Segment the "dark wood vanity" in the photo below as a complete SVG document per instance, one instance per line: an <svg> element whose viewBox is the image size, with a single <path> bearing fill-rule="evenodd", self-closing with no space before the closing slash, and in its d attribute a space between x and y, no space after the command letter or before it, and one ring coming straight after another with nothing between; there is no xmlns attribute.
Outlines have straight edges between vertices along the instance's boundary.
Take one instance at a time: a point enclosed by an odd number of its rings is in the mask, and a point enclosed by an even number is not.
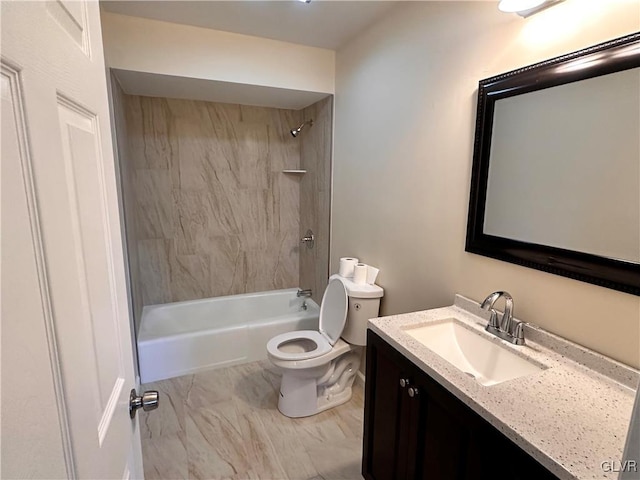
<svg viewBox="0 0 640 480"><path fill-rule="evenodd" d="M386 480L417 479L445 480L464 479L544 480L557 478L505 436L375 333L368 329L367 344L364 431L362 472L365 479Z"/></svg>

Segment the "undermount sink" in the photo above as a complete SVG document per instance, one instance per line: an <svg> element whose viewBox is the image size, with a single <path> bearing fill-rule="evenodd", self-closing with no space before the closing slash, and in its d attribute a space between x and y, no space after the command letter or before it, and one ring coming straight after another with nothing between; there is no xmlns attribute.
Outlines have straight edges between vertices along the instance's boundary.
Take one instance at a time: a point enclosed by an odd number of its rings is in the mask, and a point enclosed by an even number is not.
<svg viewBox="0 0 640 480"><path fill-rule="evenodd" d="M509 351L498 344L465 327L458 319L450 318L438 323L405 329L405 332L465 373L473 377L482 385L489 386L513 379L537 373L543 371L546 367L523 358Z"/></svg>

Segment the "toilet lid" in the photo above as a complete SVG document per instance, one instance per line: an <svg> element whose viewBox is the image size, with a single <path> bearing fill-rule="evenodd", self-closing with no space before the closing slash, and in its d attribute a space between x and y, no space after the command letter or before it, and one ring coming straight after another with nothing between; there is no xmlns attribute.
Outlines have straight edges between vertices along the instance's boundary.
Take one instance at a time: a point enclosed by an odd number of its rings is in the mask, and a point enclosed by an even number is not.
<svg viewBox="0 0 640 480"><path fill-rule="evenodd" d="M319 317L319 331L333 347L341 335L346 322L348 303L347 293L343 283L337 279L332 279L329 283L324 293L321 305Z"/></svg>

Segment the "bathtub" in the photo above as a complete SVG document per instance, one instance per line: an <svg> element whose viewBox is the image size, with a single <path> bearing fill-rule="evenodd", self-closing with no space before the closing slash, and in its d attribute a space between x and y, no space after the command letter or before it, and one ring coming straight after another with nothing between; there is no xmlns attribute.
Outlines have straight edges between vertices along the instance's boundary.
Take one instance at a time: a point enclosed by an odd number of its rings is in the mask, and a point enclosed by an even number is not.
<svg viewBox="0 0 640 480"><path fill-rule="evenodd" d="M137 341L140 376L143 383L194 373L210 368L226 366L267 359L266 345L269 339L278 334L295 330L318 329L319 307L313 300L296 297L297 288L272 291L146 306L143 310ZM308 308L303 309L303 301Z"/></svg>

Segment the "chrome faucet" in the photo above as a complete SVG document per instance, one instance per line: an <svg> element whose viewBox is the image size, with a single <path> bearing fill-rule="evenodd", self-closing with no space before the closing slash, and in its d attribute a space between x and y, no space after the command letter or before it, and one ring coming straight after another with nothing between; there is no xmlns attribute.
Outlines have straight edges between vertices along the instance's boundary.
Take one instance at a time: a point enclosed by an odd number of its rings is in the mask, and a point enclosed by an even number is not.
<svg viewBox="0 0 640 480"><path fill-rule="evenodd" d="M513 319L513 298L508 292L498 291L489 295L482 303L481 308L490 312L490 319L488 324L486 330L500 338L516 345L522 345L525 343L523 327L524 323ZM498 314L493 306L500 297L505 298L505 305L504 312L499 321Z"/></svg>
<svg viewBox="0 0 640 480"><path fill-rule="evenodd" d="M312 290L310 289L299 289L297 292L297 297L311 297L312 295Z"/></svg>

